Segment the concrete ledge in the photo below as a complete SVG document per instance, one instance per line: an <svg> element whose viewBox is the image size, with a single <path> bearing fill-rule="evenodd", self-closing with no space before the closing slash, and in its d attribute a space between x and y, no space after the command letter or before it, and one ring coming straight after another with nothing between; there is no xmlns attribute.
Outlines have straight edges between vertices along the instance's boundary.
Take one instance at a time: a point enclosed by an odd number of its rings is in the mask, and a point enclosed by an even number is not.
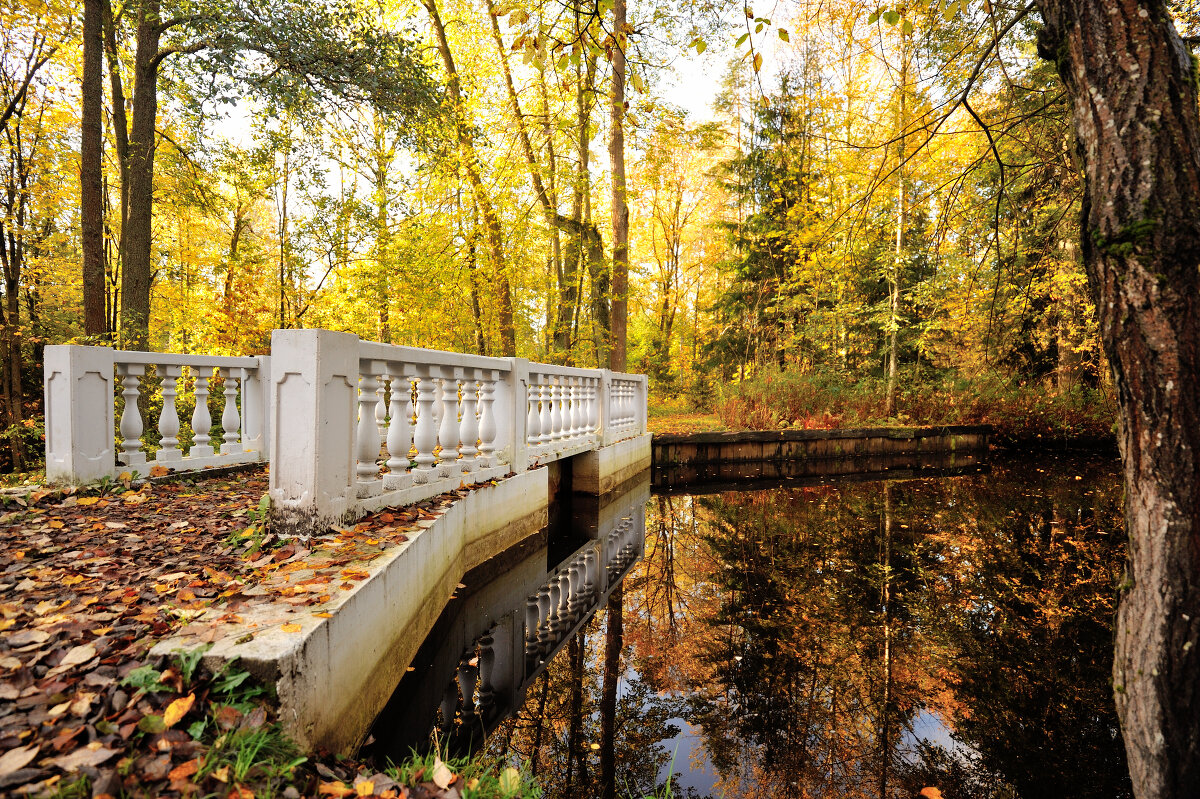
<svg viewBox="0 0 1200 799"><path fill-rule="evenodd" d="M258 678L276 687L281 722L303 749L350 753L359 747L460 580L470 570L540 530L547 523L548 471L540 469L517 474L495 485L476 489L429 523L427 528L365 567L370 576L324 609L332 615L326 619L299 613L280 618L281 608L271 605L258 611L260 624L254 639L239 645L231 636L218 641L204 658L210 669L236 656ZM172 653L180 644L169 639L155 646L154 654ZM300 633L281 631L281 621L302 625Z"/></svg>
<svg viewBox="0 0 1200 799"><path fill-rule="evenodd" d="M820 459L952 452L987 451L992 429L987 426L946 426L919 428L882 428L811 430L754 431L654 436L652 449L655 468L748 462Z"/></svg>
<svg viewBox="0 0 1200 799"><path fill-rule="evenodd" d="M650 467L652 434L647 433L575 456L572 460L572 491L598 495L604 494Z"/></svg>
<svg viewBox="0 0 1200 799"><path fill-rule="evenodd" d="M680 434L655 434L654 444L720 444L754 442L803 441L838 439L861 439L865 438L908 439L942 436L984 436L993 434L993 428L989 425L947 425L943 426L861 428L795 429L764 431L758 430Z"/></svg>
<svg viewBox="0 0 1200 799"><path fill-rule="evenodd" d="M988 471L987 451L920 453L792 460L734 461L729 462L655 467L653 471L653 490L660 494L702 494L741 490L756 490L780 486L795 487L839 482L902 479L970 474Z"/></svg>

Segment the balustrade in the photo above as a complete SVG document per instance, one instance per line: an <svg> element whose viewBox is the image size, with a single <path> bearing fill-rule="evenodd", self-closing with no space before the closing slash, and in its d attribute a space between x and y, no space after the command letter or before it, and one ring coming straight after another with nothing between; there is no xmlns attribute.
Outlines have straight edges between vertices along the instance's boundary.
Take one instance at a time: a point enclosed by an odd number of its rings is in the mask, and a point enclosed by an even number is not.
<svg viewBox="0 0 1200 799"><path fill-rule="evenodd" d="M121 468L144 473L154 466L182 472L267 459L268 428L266 380L270 359L264 356L235 357L120 351L110 347L47 346L45 369L47 479L78 483L113 475ZM213 419L210 408L212 380L221 386L219 447L212 446ZM191 418L180 418L180 405L192 402ZM162 402L154 416L147 419L147 407ZM115 381L120 384L120 399L116 401Z"/></svg>
<svg viewBox="0 0 1200 799"><path fill-rule="evenodd" d="M272 337L272 356L238 357L128 352L99 347L55 346L46 349L47 473L50 480L80 482L156 465L178 472L264 460L271 461L271 497L291 523L310 530L391 504L406 504L457 488L465 481L480 482L644 434L646 381L642 376L365 342L352 334L315 330L279 330ZM148 392L154 395L155 418L145 419Z"/></svg>

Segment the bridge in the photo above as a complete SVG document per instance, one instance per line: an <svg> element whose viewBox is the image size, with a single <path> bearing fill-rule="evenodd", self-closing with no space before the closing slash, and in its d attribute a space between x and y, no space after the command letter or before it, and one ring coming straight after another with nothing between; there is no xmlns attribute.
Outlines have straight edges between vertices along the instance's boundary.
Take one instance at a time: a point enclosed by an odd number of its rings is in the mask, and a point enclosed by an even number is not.
<svg viewBox="0 0 1200 799"><path fill-rule="evenodd" d="M363 566L366 579L332 595L319 614L286 616L294 610L265 602L223 627L204 659L211 667L235 657L277 692L282 722L301 746L352 752L365 738L464 574L544 530L551 500L560 491L602 496L650 468L651 438L646 431L646 376L383 344L326 330L275 330L269 355L238 357L122 351L106 347L50 346L45 349L46 459L48 480L75 484L113 478L124 472L160 477L205 473L259 463L269 464L270 518L275 533L307 542L378 509L406 506L455 491L463 493L447 510L421 523L422 530ZM559 644L562 624L578 621L578 596L598 596L611 585L609 568L626 568L632 553L621 541L615 561L605 549L589 549L535 592L512 640L537 641L536 653ZM537 663L524 657L505 661L516 668L503 683L516 691ZM154 651L163 654L200 645L179 637L159 643Z"/></svg>

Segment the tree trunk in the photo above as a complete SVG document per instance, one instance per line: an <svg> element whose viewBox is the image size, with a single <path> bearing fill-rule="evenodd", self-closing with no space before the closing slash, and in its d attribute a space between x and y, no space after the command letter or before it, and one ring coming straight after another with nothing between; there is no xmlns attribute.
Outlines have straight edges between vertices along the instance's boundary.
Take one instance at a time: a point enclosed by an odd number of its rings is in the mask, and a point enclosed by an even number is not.
<svg viewBox="0 0 1200 799"><path fill-rule="evenodd" d="M125 109L126 100L120 73L120 62L116 44L115 29L110 0L100 0L104 44L109 71L114 142L120 174L120 230L123 234L128 213L129 127Z"/></svg>
<svg viewBox="0 0 1200 799"><path fill-rule="evenodd" d="M584 752L581 740L581 733L583 709L584 655L585 634L580 632L569 640L568 653L571 680L568 716L569 722L567 753L567 770L564 794L571 797L573 780L577 770L580 775L577 784L581 790L586 783Z"/></svg>
<svg viewBox="0 0 1200 799"><path fill-rule="evenodd" d="M477 355L488 356L488 350L483 321L480 298L479 276L477 262L478 214L477 209L473 204L469 230L466 236L467 250L467 263L469 279L471 307L474 330L474 338Z"/></svg>
<svg viewBox="0 0 1200 799"><path fill-rule="evenodd" d="M102 62L103 50L101 0L84 0L80 165L81 205L80 210L84 320L85 333L90 336L103 336L107 331L105 312L105 286L103 236L102 149Z"/></svg>
<svg viewBox="0 0 1200 799"><path fill-rule="evenodd" d="M889 275L889 310L886 399L885 415L890 418L896 414L895 401L898 361L898 345L900 290L903 263L905 256L906 213L905 180L905 135L907 124L908 36L901 28L900 77L897 117L898 150L897 181L897 218L895 255Z"/></svg>
<svg viewBox="0 0 1200 799"><path fill-rule="evenodd" d="M627 340L628 278L629 255L628 246L629 212L627 201L624 134L626 62L625 50L628 44L629 27L626 20L627 0L613 0L613 33L615 41L612 51L612 81L609 152L612 176L612 211L613 239L610 368L622 372L626 370Z"/></svg>
<svg viewBox="0 0 1200 799"><path fill-rule="evenodd" d="M476 205L483 217L486 240L494 271L494 279L499 308L498 313L502 356L515 357L516 351L514 316L510 284L507 275L500 222L484 186L480 174L480 163L468 130L458 74L435 0L421 0L431 19L443 65L447 73L448 88L452 101L456 133L461 159L469 180Z"/></svg>
<svg viewBox="0 0 1200 799"><path fill-rule="evenodd" d="M611 594L607 604L607 613L600 713L601 717L600 784L602 799L614 799L616 788L616 766L615 753L617 685L621 675L620 658L623 642L623 586L618 584Z"/></svg>
<svg viewBox="0 0 1200 799"><path fill-rule="evenodd" d="M158 55L161 32L158 0L146 0L138 9L138 24L134 71L133 121L130 131L128 175L128 214L122 233L121 329L122 347L144 351L148 346L152 266L151 259L154 161L156 144L157 88Z"/></svg>
<svg viewBox="0 0 1200 799"><path fill-rule="evenodd" d="M1084 176L1081 249L1106 353L1113 369L1120 411L1119 441L1124 467L1130 559L1118 614L1113 684L1135 793L1141 799L1200 796L1200 549L1200 154L1200 122L1194 64L1160 0L1095 3L1088 0L1036 0L1046 26L1038 35L1039 54L1054 61L1071 97L1073 126Z"/></svg>
<svg viewBox="0 0 1200 799"><path fill-rule="evenodd" d="M390 344L392 339L389 310L390 297L391 255L392 247L388 200L388 189L390 169L395 151L386 144L386 132L377 113L374 117L374 133L375 161L374 168L375 190L376 278L376 298L379 341Z"/></svg>

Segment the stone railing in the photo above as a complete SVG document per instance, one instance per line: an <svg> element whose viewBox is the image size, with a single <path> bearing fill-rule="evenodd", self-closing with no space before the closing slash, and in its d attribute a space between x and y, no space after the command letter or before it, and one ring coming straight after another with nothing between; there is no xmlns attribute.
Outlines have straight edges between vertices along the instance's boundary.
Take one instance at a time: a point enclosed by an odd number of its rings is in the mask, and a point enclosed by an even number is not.
<svg viewBox="0 0 1200 799"><path fill-rule="evenodd" d="M352 334L318 330L276 330L272 339L272 406L278 432L270 451L272 508L280 531L304 534L382 507L409 504L468 484L485 481L630 438L645 432L647 383L644 376L539 364L518 358L496 358L367 342Z"/></svg>
<svg viewBox="0 0 1200 799"><path fill-rule="evenodd" d="M138 471L144 476L157 465L172 471L191 471L264 460L270 436L267 396L268 356L231 357L122 351L111 348L61 345L45 348L46 473L49 481L79 483L114 476L121 471ZM147 367L151 367L162 402L156 418L145 419L139 400L147 387ZM178 406L182 391L195 404L190 418L180 419ZM148 430L158 430L157 449L149 459L143 437ZM220 414L214 414L208 405L215 386L222 397ZM223 435L213 439L214 417ZM191 441L190 446L180 445L181 432ZM118 405L120 409L119 428L114 424ZM117 399L117 380L121 388Z"/></svg>
<svg viewBox="0 0 1200 799"><path fill-rule="evenodd" d="M47 346L45 372L47 477L51 481L81 483L135 469L146 475L155 465L177 472L269 459L273 515L281 533L308 533L379 508L409 504L468 484L482 482L635 437L646 432L646 376L534 363L518 358L495 358L367 342L352 334L320 330L278 330L273 333L271 356L235 357L126 352L101 347ZM143 418L142 393L162 403L155 419ZM182 395L194 399L195 412L182 421L177 408ZM209 396L218 385L223 398L220 415L209 411ZM157 428L157 449L149 459L143 433ZM213 440L214 420L219 420L222 438ZM180 446L181 429L191 446Z"/></svg>

